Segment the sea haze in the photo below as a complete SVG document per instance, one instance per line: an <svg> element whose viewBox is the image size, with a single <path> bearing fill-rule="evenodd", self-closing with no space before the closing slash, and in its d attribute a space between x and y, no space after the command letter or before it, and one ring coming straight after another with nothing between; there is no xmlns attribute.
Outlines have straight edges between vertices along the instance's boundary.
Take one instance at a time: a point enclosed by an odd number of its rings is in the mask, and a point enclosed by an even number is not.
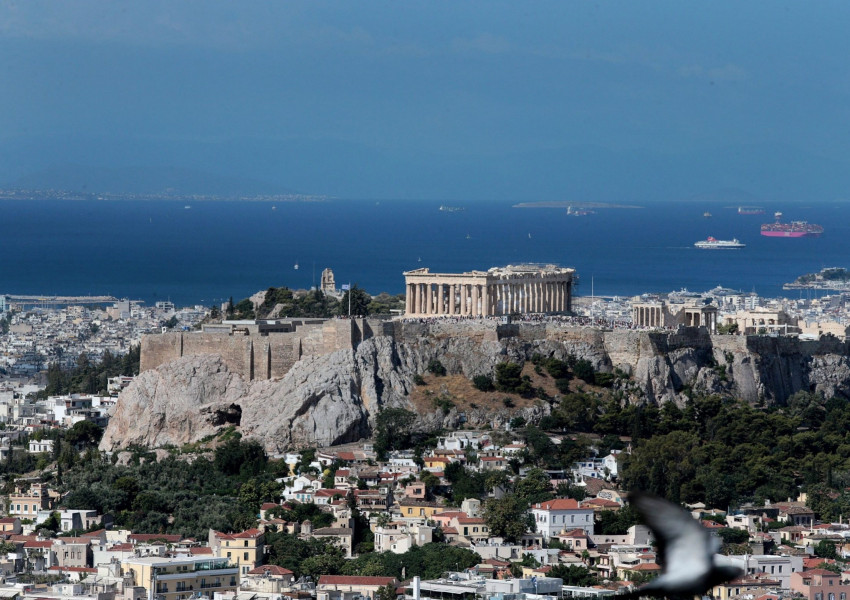
<svg viewBox="0 0 850 600"><path fill-rule="evenodd" d="M782 292L782 285L801 274L830 266L850 267L850 206L845 204L765 205L765 215L740 215L729 202L656 203L630 209L598 209L588 216L570 217L563 208L514 208L507 202L467 203L461 212L439 211L440 201L389 201L333 200L318 202L191 201L188 209L185 201L91 200L1 200L0 205L0 294L113 295L152 302L169 299L181 305L221 302L232 296L237 300L272 285L307 289L319 281L322 269L332 267L338 284L355 282L370 292L403 293L403 271L428 266L433 272L458 272L526 262L554 263L575 268L580 278L579 295L632 295L681 289L703 291L719 285L767 296L800 296L800 291ZM783 211L785 220L805 220L825 226L821 238L783 239L761 237L759 224L772 221L775 210ZM712 251L695 249L693 243L710 235L722 240L736 238L747 245L743 250Z"/></svg>

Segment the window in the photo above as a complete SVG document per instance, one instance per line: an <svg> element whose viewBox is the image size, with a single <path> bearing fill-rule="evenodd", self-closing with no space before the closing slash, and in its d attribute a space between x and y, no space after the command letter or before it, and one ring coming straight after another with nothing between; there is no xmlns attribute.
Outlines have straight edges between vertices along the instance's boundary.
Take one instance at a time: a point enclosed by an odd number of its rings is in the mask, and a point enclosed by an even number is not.
<svg viewBox="0 0 850 600"><path fill-rule="evenodd" d="M249 554L248 552L244 552L243 558L245 561L249 560Z"/></svg>
<svg viewBox="0 0 850 600"><path fill-rule="evenodd" d="M249 544L248 540L245 540L244 543L244 547L248 547Z"/></svg>

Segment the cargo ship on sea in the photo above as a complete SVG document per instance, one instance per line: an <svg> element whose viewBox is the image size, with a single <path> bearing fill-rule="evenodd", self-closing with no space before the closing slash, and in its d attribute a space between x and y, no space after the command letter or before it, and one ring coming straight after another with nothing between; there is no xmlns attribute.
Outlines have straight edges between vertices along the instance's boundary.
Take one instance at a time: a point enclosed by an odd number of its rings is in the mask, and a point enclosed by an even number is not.
<svg viewBox="0 0 850 600"><path fill-rule="evenodd" d="M822 226L815 224L811 224L805 221L793 221L789 223L781 223L782 213L777 211L774 215L776 220L774 223L764 224L761 227L761 235L771 237L797 238L804 237L819 237L824 230Z"/></svg>
<svg viewBox="0 0 850 600"><path fill-rule="evenodd" d="M754 206L739 206L737 211L739 215L758 215L766 213L763 208Z"/></svg>
<svg viewBox="0 0 850 600"><path fill-rule="evenodd" d="M736 239L730 240L719 240L710 236L705 240L699 241L694 244L696 248L705 249L737 249L744 248L745 244Z"/></svg>

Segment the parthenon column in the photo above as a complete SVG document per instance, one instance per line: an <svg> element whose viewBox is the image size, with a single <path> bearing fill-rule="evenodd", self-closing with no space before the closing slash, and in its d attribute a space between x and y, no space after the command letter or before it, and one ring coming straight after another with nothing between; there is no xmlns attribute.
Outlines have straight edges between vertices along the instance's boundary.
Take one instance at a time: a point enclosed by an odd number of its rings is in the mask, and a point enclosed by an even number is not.
<svg viewBox="0 0 850 600"><path fill-rule="evenodd" d="M472 301L471 310L471 315L476 316L480 315L478 306L479 302L479 286L476 284L471 284L471 297Z"/></svg>
<svg viewBox="0 0 850 600"><path fill-rule="evenodd" d="M438 283L436 292L436 307L435 314L441 315L445 314L444 299L444 283Z"/></svg>

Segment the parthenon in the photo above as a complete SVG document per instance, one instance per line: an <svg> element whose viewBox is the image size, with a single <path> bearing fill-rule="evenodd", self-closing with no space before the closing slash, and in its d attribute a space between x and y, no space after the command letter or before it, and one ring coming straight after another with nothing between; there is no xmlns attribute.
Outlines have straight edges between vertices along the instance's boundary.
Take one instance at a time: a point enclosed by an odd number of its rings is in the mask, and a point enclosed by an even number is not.
<svg viewBox="0 0 850 600"><path fill-rule="evenodd" d="M521 313L561 313L571 311L572 305L571 299L574 269L548 265L511 265L504 267L495 267L485 271L473 271L462 273L431 273L427 267L405 272L406 294L406 316L491 316Z"/></svg>

